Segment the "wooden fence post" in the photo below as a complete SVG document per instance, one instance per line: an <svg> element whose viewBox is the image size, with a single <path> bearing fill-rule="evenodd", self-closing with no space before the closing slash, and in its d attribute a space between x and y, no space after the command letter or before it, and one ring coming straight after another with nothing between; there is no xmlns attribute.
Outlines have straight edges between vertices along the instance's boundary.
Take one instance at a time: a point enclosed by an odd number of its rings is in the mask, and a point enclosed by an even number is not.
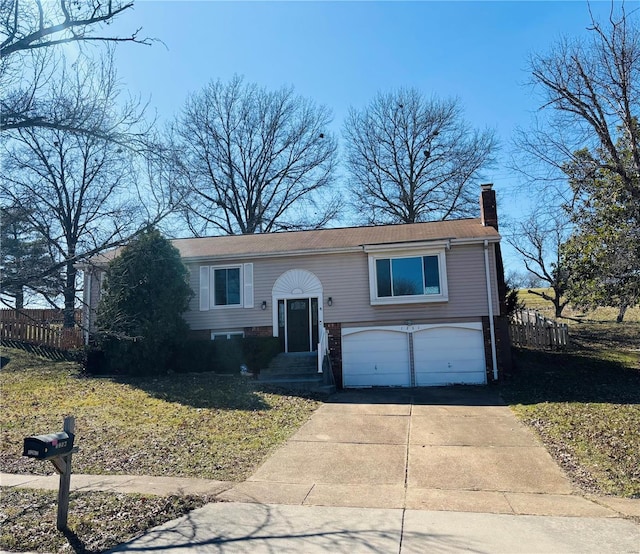
<svg viewBox="0 0 640 554"><path fill-rule="evenodd" d="M65 532L68 528L67 523L69 506L70 486L71 470L72 452L62 457L63 463L63 470L60 474L58 497L57 529ZM63 430L68 433L73 434L75 431L75 416L69 416L64 418L64 423Z"/></svg>
<svg viewBox="0 0 640 554"><path fill-rule="evenodd" d="M546 318L537 312L533 312L528 310L522 310L515 313L509 327L511 339L514 346L526 346L537 348L556 350L561 350L567 347L568 343L568 328L567 324L554 321Z"/></svg>

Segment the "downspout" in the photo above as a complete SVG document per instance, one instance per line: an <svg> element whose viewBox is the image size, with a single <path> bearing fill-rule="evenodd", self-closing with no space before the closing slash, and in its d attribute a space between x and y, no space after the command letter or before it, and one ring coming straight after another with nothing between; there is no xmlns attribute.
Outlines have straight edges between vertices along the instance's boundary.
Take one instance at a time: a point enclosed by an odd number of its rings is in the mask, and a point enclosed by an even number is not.
<svg viewBox="0 0 640 554"><path fill-rule="evenodd" d="M488 246L490 244L485 239L484 244L485 272L486 276L487 293L489 312L489 320L490 332L491 348L493 373L493 377L496 382L498 378L497 359L494 323L492 294L491 289L490 272Z"/></svg>
<svg viewBox="0 0 640 554"><path fill-rule="evenodd" d="M89 343L89 338L91 318L92 298L92 271L85 269L84 290L83 323L84 327L83 332L84 343L87 347Z"/></svg>

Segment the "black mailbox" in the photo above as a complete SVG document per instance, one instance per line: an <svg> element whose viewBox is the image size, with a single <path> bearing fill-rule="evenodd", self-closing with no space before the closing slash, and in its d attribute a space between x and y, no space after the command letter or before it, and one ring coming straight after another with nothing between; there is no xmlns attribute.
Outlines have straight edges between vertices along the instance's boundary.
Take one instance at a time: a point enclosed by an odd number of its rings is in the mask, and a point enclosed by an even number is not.
<svg viewBox="0 0 640 554"><path fill-rule="evenodd" d="M24 445L23 456L46 460L52 458L65 455L72 452L74 440L74 434L66 432L59 432L50 434L24 438Z"/></svg>

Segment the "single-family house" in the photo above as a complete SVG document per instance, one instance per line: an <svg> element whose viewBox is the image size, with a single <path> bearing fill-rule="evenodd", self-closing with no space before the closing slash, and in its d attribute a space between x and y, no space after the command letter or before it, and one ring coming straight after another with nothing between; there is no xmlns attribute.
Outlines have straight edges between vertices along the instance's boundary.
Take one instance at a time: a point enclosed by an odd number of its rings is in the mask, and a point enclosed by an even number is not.
<svg viewBox="0 0 640 554"><path fill-rule="evenodd" d="M190 272L191 288L196 292L185 318L195 337L222 341L234 336L278 336L283 353L313 352L327 344L337 385L345 387L387 386L423 386L453 384L482 384L497 380L510 361L510 347L504 313L504 284L495 194L492 185L483 185L480 196L480 218L409 224L370 226L261 234L178 239L173 240ZM99 293L99 274L86 271L85 303L95 307Z"/></svg>

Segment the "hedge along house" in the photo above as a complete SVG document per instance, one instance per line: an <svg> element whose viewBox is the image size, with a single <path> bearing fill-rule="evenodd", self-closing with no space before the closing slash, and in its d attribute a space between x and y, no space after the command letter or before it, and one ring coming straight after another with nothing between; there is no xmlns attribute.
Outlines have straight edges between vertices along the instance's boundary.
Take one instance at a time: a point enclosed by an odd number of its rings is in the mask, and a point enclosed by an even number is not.
<svg viewBox="0 0 640 554"><path fill-rule="evenodd" d="M422 386L456 384L483 384L497 380L510 363L510 348L504 311L504 284L495 196L492 185L483 185L480 200L481 218L435 222L173 240L190 272L191 288L197 293L184 317L196 337L221 341L234 336L276 336L284 353L326 351L330 357L336 383L345 387L392 386ZM85 301L91 306L97 305L100 276L87 272Z"/></svg>

